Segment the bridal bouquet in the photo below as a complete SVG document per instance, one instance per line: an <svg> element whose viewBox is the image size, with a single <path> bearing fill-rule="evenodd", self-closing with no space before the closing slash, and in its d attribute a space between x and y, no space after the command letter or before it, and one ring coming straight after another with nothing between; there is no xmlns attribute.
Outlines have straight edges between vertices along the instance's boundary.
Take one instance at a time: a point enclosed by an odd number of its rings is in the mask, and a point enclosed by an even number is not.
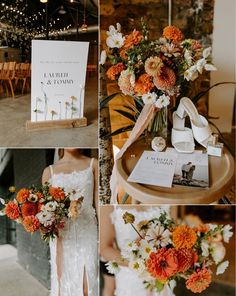
<svg viewBox="0 0 236 296"><path fill-rule="evenodd" d="M78 197L78 192L75 192L67 193L63 188L49 186L51 184L47 183L39 188L33 186L30 188L23 188L18 191L14 199L6 202L4 199L0 199L1 203L5 206L1 212L2 215L5 215L9 218L23 225L24 229L28 232L33 233L40 230L42 237L45 241L49 241L50 238L54 238L59 236L59 230L63 229L67 219L75 219L79 216L79 212L82 205L83 199L82 195ZM75 193L76 193L76 200L74 197Z"/></svg>
<svg viewBox="0 0 236 296"><path fill-rule="evenodd" d="M127 106L127 112L121 109L121 114L131 119L130 111L131 107L135 113L134 118L137 118L142 109L145 104L154 104L156 109L159 111L150 123L149 128L150 131L161 126L166 126L166 122L162 122L166 116L166 108L170 103L175 106L175 98L186 88L189 81L193 81L199 77L204 71L213 71L217 69L211 64L210 58L211 48L204 48L199 41L191 39L184 39L181 30L174 26L168 26L164 28L162 36L158 39L154 40L150 40L148 30L146 24L142 22L142 32L135 29L129 35L125 36L121 31L121 25L117 23L116 28L110 25L106 41L107 49L102 51L101 56L101 65L105 65L109 68L106 72L107 77L111 80L118 81L118 85L121 91L124 95L129 95L134 98L136 106Z"/></svg>
<svg viewBox="0 0 236 296"><path fill-rule="evenodd" d="M182 224L177 224L168 218L166 213L162 213L159 218L139 222L135 227L135 216L127 212L123 216L124 222L130 224L137 233L137 240L127 242L126 249L122 251L122 258L128 261L129 268L135 272L143 281L146 288L151 291L160 292L168 285L173 289L173 280L178 280L182 277L185 281L186 287L194 293L200 293L206 289L210 284L212 280L213 270L213 266L216 265L216 275L222 274L229 265L229 261L223 261L226 251L223 242L228 243L230 238L233 234L230 225L224 225L203 224L196 227L192 227ZM113 273L119 272L120 267L113 261L108 263L108 270Z"/></svg>

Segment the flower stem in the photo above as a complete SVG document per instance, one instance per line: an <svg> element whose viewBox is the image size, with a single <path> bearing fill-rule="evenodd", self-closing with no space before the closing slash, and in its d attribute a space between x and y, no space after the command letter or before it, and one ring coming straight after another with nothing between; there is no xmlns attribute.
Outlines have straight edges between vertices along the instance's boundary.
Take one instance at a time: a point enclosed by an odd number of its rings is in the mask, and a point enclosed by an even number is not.
<svg viewBox="0 0 236 296"><path fill-rule="evenodd" d="M139 236L142 240L143 238L139 232L138 231L132 223L131 225L135 231Z"/></svg>

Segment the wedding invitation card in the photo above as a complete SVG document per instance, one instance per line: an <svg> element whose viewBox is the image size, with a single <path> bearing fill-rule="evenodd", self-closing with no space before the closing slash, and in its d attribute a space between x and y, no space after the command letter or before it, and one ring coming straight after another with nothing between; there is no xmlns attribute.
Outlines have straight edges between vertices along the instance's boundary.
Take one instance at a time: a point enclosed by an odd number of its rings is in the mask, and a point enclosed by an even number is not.
<svg viewBox="0 0 236 296"><path fill-rule="evenodd" d="M84 114L84 106L85 84L87 65L89 42L58 41L32 40L32 81L31 104L31 121L42 121L68 119L78 118L82 118Z"/></svg>
<svg viewBox="0 0 236 296"><path fill-rule="evenodd" d="M160 186L167 187L171 187L172 185L173 178L177 159L177 155L175 154L163 152L148 151L144 151L128 179L129 182L134 182L144 184Z"/></svg>

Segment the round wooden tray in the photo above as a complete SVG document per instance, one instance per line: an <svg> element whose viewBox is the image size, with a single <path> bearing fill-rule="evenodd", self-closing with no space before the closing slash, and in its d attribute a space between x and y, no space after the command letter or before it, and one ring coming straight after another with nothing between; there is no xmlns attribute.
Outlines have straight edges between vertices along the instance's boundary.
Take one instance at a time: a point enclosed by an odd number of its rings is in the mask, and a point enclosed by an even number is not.
<svg viewBox="0 0 236 296"><path fill-rule="evenodd" d="M234 181L234 159L228 150L224 147L223 157L219 157L209 156L209 189L201 189L181 186L177 186L170 188L139 184L126 181L132 171L144 150L150 150L144 140L138 140L130 146L121 159L117 160L117 166L118 180L119 184L133 199L145 204L208 204L217 201L229 191Z"/></svg>

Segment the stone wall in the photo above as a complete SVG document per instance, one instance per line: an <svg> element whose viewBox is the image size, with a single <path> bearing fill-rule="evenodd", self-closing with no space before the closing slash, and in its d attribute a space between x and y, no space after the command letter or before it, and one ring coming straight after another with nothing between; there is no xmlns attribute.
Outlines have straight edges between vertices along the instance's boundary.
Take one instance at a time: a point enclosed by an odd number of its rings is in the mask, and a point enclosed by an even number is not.
<svg viewBox="0 0 236 296"><path fill-rule="evenodd" d="M39 234L30 235L26 232L21 225L17 225L17 242L18 260L19 264L23 266L26 270L36 278L44 285L48 288L50 285L50 276L49 253L49 249L46 243L42 241ZM15 185L17 189L28 186L32 184L36 185L41 184L41 177L44 169L47 165L53 161L53 151L49 150L37 149L19 149L13 150L14 164Z"/></svg>

